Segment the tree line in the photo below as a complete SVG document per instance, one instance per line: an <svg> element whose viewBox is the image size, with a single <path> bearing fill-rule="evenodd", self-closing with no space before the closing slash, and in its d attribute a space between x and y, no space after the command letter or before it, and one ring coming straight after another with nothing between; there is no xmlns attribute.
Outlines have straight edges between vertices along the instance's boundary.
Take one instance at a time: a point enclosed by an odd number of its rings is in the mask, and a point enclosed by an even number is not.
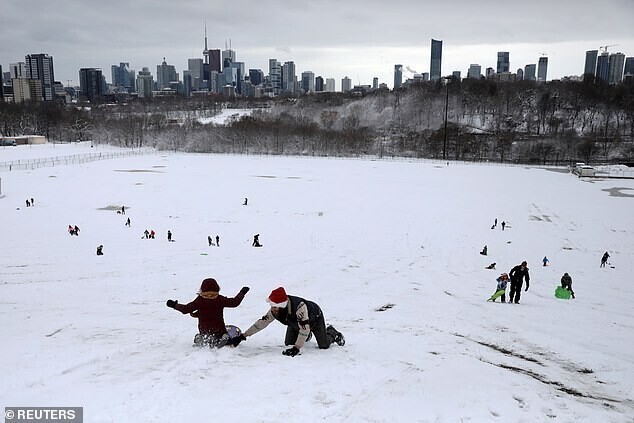
<svg viewBox="0 0 634 423"><path fill-rule="evenodd" d="M114 104L0 103L0 133L5 136L32 134L44 135L51 141L90 141L128 147L153 147L178 151L216 153L316 155L330 156L370 155L458 160L553 164L576 162L634 162L634 84L609 85L574 81L553 81L545 83L530 81L497 82L493 80L452 79L438 82L421 82L397 90L355 91L348 93L324 93L269 99L224 98L217 96L176 97L136 100L123 104ZM232 119L224 125L210 123L211 118L226 108L253 109L249 115Z"/></svg>

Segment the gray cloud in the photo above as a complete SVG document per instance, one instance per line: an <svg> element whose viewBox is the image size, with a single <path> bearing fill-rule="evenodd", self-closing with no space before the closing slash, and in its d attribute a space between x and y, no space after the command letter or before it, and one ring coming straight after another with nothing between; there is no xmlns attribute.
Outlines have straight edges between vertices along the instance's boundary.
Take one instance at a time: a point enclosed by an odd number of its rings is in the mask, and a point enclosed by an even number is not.
<svg viewBox="0 0 634 423"><path fill-rule="evenodd" d="M310 69L318 74L339 79L347 74L367 84L375 74L390 85L394 63L404 63L421 72L429 71L430 38L443 39L443 73L456 69L466 72L469 63L479 63L484 67L495 65L495 50L511 51L512 69L536 61L540 52L548 52L550 77L581 73L585 50L596 49L601 45L619 44L612 49L634 56L634 33L631 28L634 17L634 0L608 0L589 5L570 0L534 0L528 3L485 0L448 2L405 0L397 3L373 0L322 1L316 2L302 0L298 2L237 0L227 3L182 0L177 2L138 0L133 1L57 0L53 3L41 0L4 0L2 6L3 24L0 28L0 37L3 41L2 65L24 60L25 54L45 52L54 57L56 79L77 81L79 67L101 67L109 81L111 65L124 61L138 71L145 65L154 73L163 56L181 72L186 67L188 57L202 57L204 25L206 21L210 48L224 48L229 39L240 60L246 62L247 68L260 67L266 72L269 58L295 61L299 72Z"/></svg>

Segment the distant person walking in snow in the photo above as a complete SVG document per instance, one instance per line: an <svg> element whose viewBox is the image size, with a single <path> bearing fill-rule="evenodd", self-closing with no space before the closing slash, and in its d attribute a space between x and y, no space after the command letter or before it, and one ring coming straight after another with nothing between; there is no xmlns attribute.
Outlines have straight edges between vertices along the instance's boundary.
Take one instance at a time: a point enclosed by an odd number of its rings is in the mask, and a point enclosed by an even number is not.
<svg viewBox="0 0 634 423"><path fill-rule="evenodd" d="M79 227L76 224L74 227L74 234L78 236L78 235L80 231Z"/></svg>
<svg viewBox="0 0 634 423"><path fill-rule="evenodd" d="M34 198L31 198L31 206L34 206L35 205Z"/></svg>
<svg viewBox="0 0 634 423"><path fill-rule="evenodd" d="M488 251L487 245L485 245L480 253L482 255L486 256Z"/></svg>
<svg viewBox="0 0 634 423"><path fill-rule="evenodd" d="M543 264L544 268L546 266L548 266L549 261L547 257L545 255L543 259L542 262L543 260Z"/></svg>
<svg viewBox="0 0 634 423"><path fill-rule="evenodd" d="M212 246L213 243L212 238L211 236L208 236L208 242L209 246Z"/></svg>
<svg viewBox="0 0 634 423"><path fill-rule="evenodd" d="M567 289L570 293L573 299L575 298L574 292L572 288L572 280L571 276L567 273L564 273L564 274L561 279L561 284L562 288Z"/></svg>
<svg viewBox="0 0 634 423"><path fill-rule="evenodd" d="M506 224L506 222L504 221L501 222L502 231L504 231Z"/></svg>
<svg viewBox="0 0 634 423"><path fill-rule="evenodd" d="M240 305L249 289L249 287L243 287L235 297L229 298L219 294L220 288L216 280L212 278L203 279L198 295L194 300L187 304L179 304L177 300L167 300L166 305L184 314L189 314L193 317L198 318L198 328L199 332L194 339L194 344L198 346L206 346L219 348L227 344L229 337L226 327L223 314L225 308L234 308Z"/></svg>
<svg viewBox="0 0 634 423"><path fill-rule="evenodd" d="M26 199L26 207L30 207L31 205L31 201L30 203L29 199Z"/></svg>
<svg viewBox="0 0 634 423"><path fill-rule="evenodd" d="M319 306L313 302L300 297L287 295L283 287L279 287L271 292L267 300L271 307L267 313L253 324L241 337L235 338L234 345L238 344L242 341L260 331L276 320L287 326L284 345L293 347L283 350L282 355L295 357L313 333L320 349L328 349L333 342L341 346L345 345L345 337L331 325L326 326L323 312Z"/></svg>
<svg viewBox="0 0 634 423"><path fill-rule="evenodd" d="M255 234L257 235L254 235L252 246L255 247L261 247L261 245L259 241L259 234Z"/></svg>
<svg viewBox="0 0 634 423"><path fill-rule="evenodd" d="M245 197L243 205L246 206L248 202L248 199Z"/></svg>
<svg viewBox="0 0 634 423"><path fill-rule="evenodd" d="M507 286L508 280L508 274L503 273L496 279L497 283L496 291L487 301L495 302L498 297L501 297L501 302L505 304L505 291Z"/></svg>
<svg viewBox="0 0 634 423"><path fill-rule="evenodd" d="M530 278L529 274L529 270L527 267L527 262L523 261L520 265L513 267L509 273L511 284L510 293L510 297L509 302L515 302L515 304L519 304L523 282L524 279L526 282L526 286L525 291L528 291Z"/></svg>
<svg viewBox="0 0 634 423"><path fill-rule="evenodd" d="M601 262L600 268L601 267L605 267L606 264L608 259L610 256L607 251L606 251L602 257Z"/></svg>
<svg viewBox="0 0 634 423"><path fill-rule="evenodd" d="M98 255L103 255L103 245L99 245L97 248L96 253Z"/></svg>
<svg viewBox="0 0 634 423"><path fill-rule="evenodd" d="M172 234L170 230L167 231L167 236L168 242L172 242Z"/></svg>
<svg viewBox="0 0 634 423"><path fill-rule="evenodd" d="M149 238L151 239L155 239L155 232L156 231L152 230L150 232Z"/></svg>
<svg viewBox="0 0 634 423"><path fill-rule="evenodd" d="M149 232L147 229L144 231L144 235L145 239L148 239L149 237Z"/></svg>
<svg viewBox="0 0 634 423"><path fill-rule="evenodd" d="M125 225L126 226L130 227L131 225L131 223L130 218L127 218Z"/></svg>
<svg viewBox="0 0 634 423"><path fill-rule="evenodd" d="M124 214L125 216L125 206L122 206L121 209L121 214Z"/></svg>
<svg viewBox="0 0 634 423"><path fill-rule="evenodd" d="M216 245L217 247L221 246L219 244L219 239L220 241L219 235L216 235Z"/></svg>

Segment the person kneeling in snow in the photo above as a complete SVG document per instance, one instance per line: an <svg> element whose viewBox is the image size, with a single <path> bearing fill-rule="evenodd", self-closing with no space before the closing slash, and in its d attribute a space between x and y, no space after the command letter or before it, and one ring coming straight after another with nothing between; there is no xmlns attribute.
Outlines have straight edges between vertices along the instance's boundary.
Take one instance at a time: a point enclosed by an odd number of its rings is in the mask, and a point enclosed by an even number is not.
<svg viewBox="0 0 634 423"><path fill-rule="evenodd" d="M564 274L561 279L561 284L562 288L567 289L570 293L573 299L575 299L574 290L573 292L572 285L572 280L571 276L567 273L564 273Z"/></svg>
<svg viewBox="0 0 634 423"><path fill-rule="evenodd" d="M241 341L267 327L272 321L276 320L287 326L284 345L292 347L282 352L283 355L294 357L298 353L305 343L313 333L320 349L328 349L333 342L341 346L345 345L345 337L331 325L326 326L323 313L319 306L313 302L300 297L287 295L283 287L279 287L271 292L267 300L271 307L267 314L258 320L232 343L237 346Z"/></svg>
<svg viewBox="0 0 634 423"><path fill-rule="evenodd" d="M232 308L238 307L241 303L249 289L249 287L244 286L234 298L228 298L219 294L220 287L214 278L208 278L202 281L201 287L197 297L192 302L183 305L171 299L166 302L167 306L185 314L189 313L194 317L198 318L198 326L199 332L194 339L194 344L198 346L202 346L206 345L219 348L227 344L229 338L223 316L223 310L225 307Z"/></svg>
<svg viewBox="0 0 634 423"><path fill-rule="evenodd" d="M496 279L497 285L496 291L487 301L495 302L498 297L501 297L501 302L504 303L505 301L505 291L507 286L508 280L508 273L503 273Z"/></svg>

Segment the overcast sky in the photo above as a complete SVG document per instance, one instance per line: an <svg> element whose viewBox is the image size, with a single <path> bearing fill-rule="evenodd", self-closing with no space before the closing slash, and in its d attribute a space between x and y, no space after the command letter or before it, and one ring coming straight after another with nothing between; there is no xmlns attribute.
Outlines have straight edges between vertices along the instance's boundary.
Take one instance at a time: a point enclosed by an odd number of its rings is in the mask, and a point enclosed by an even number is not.
<svg viewBox="0 0 634 423"><path fill-rule="evenodd" d="M226 2L183 0L172 2L157 0L57 0L53 2L40 0L2 0L2 11L0 63L6 72L9 64L24 60L25 54L46 53L54 58L55 80L78 85L78 70L83 67L101 68L107 80L111 83L111 65L127 61L136 72L145 66L156 76L156 67L164 59L176 67L181 79L189 58L202 58L205 21L207 25L208 47L223 49L230 39L237 61L245 62L246 68L260 68L268 75L268 58L295 62L298 79L307 69L326 78L335 78L337 90L344 75L350 77L354 84L371 84L374 76L392 88L394 63L419 73L429 72L431 38L443 40L442 74L447 75L458 69L464 78L470 63L496 68L497 51L509 51L512 72L538 60L543 53L548 56L548 80L583 73L585 51L611 44L608 51L634 56L634 0L605 0L589 3L578 0L533 0L529 2L504 2L489 0L450 1L404 0L397 2L370 0L319 1L237 0ZM411 77L412 73L406 70L404 77Z"/></svg>

